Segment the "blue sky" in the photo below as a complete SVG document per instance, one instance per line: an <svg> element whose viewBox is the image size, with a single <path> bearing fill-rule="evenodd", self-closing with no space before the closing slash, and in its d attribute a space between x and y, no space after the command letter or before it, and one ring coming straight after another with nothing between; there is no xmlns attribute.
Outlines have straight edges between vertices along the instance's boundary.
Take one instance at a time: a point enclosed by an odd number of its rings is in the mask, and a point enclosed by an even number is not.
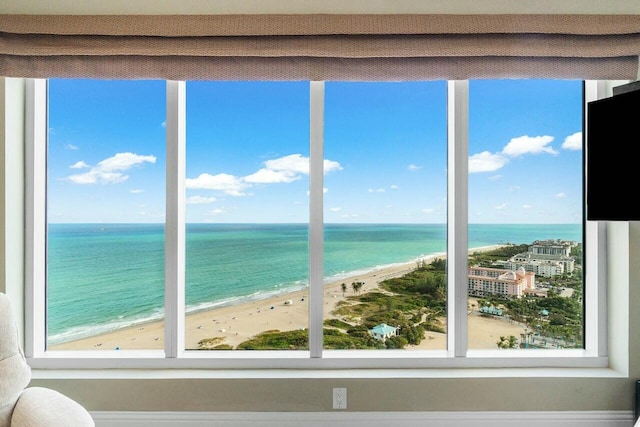
<svg viewBox="0 0 640 427"><path fill-rule="evenodd" d="M187 222L304 222L308 221L309 82L187 82ZM392 83L325 83L325 221L332 223L444 223L446 211L446 85L445 81ZM165 207L165 83L160 81L129 81L51 80L49 90L48 214L50 222L163 222ZM473 223L574 223L582 221L582 186L581 81L526 81L470 81L469 166L469 221Z"/></svg>

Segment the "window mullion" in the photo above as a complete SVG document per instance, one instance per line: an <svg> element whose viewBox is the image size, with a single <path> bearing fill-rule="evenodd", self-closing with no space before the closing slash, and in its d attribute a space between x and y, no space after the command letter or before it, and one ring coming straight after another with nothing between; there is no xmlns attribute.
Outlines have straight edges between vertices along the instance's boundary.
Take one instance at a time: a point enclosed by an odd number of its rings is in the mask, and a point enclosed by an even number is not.
<svg viewBox="0 0 640 427"><path fill-rule="evenodd" d="M447 125L448 129L448 202L447 225L447 275L448 279L447 316L447 348L449 357L465 357L467 349L467 293L468 217L468 112L468 81L448 81Z"/></svg>
<svg viewBox="0 0 640 427"><path fill-rule="evenodd" d="M26 309L25 324L25 356L30 357L36 357L45 351L46 343L46 199L46 192L47 118L47 81L43 79L27 79L25 85L27 106L25 110L28 114L25 118L26 156L26 165L25 182L26 190L25 211L32 213L32 221L27 221L25 245L26 252L25 261L25 305Z"/></svg>
<svg viewBox="0 0 640 427"><path fill-rule="evenodd" d="M323 338L322 334L323 314L323 184L323 176L324 110L324 82L311 81L310 86L310 147L309 184L310 188L309 249L309 340L310 355L313 359L322 357Z"/></svg>
<svg viewBox="0 0 640 427"><path fill-rule="evenodd" d="M186 83L182 81L167 81L166 144L166 212L165 235L165 352L167 358L176 358L185 348L185 191L186 149Z"/></svg>
<svg viewBox="0 0 640 427"><path fill-rule="evenodd" d="M590 314L599 313L600 306L593 304L601 298L605 298L601 301L606 301L606 292L601 295L597 295L600 289L606 290L605 285L599 288L596 284L606 280L606 265L600 265L598 254L605 250L606 240L606 226L604 222L587 222L585 217L586 227L583 264L583 270L584 322L584 340L585 350L590 351L594 350L596 355L606 355L606 346L599 348L599 344L605 344L600 339L600 333L594 333L598 328L598 323L593 321L598 318ZM606 96L604 82L590 81L584 81L584 99L583 108L586 113L588 106L588 102L602 98ZM586 176L586 158L587 154L586 150L583 154L583 164L585 168L584 176ZM588 138L586 123L583 128L584 136ZM584 191L585 198L584 202L586 205L586 191ZM586 186L586 181L582 184Z"/></svg>
<svg viewBox="0 0 640 427"><path fill-rule="evenodd" d="M608 338L607 329L608 329L606 312L607 302L607 264L606 260L607 230L606 221L597 222L584 220L586 227L583 264L584 298L584 340L585 350L595 356L608 356L607 343ZM584 88L584 112L588 107L588 102L612 96L614 82L606 81L591 81L585 81ZM586 124L582 129L588 139ZM583 158L585 159L588 153L584 152Z"/></svg>

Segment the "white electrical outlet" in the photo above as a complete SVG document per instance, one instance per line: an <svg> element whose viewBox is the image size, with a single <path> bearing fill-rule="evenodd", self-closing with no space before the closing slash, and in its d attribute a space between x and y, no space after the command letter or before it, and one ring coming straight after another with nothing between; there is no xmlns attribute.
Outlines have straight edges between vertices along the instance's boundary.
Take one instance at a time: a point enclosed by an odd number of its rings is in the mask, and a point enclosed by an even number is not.
<svg viewBox="0 0 640 427"><path fill-rule="evenodd" d="M347 388L333 388L333 409L347 409Z"/></svg>

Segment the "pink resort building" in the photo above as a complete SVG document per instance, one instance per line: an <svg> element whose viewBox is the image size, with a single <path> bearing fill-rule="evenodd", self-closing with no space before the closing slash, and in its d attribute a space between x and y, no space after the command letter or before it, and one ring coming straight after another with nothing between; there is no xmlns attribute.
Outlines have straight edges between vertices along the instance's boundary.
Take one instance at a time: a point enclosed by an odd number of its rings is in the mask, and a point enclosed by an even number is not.
<svg viewBox="0 0 640 427"><path fill-rule="evenodd" d="M544 289L536 289L535 284L535 273L526 270L522 267L515 270L500 269L484 267L472 266L468 268L468 292L469 296L485 297L485 296L498 295L513 298L519 298L525 295L535 295L541 297L546 297L548 292Z"/></svg>

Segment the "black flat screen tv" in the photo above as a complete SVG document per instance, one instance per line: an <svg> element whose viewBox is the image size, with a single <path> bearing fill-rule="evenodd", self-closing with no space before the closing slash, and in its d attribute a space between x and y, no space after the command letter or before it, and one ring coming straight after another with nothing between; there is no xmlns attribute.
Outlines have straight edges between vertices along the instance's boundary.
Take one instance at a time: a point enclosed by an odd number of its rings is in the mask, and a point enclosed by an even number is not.
<svg viewBox="0 0 640 427"><path fill-rule="evenodd" d="M640 81L614 88L613 96L588 103L586 115L585 161L586 171L585 185L586 201L586 220L619 221L631 221L640 220L640 163L636 157L636 150L640 146Z"/></svg>

